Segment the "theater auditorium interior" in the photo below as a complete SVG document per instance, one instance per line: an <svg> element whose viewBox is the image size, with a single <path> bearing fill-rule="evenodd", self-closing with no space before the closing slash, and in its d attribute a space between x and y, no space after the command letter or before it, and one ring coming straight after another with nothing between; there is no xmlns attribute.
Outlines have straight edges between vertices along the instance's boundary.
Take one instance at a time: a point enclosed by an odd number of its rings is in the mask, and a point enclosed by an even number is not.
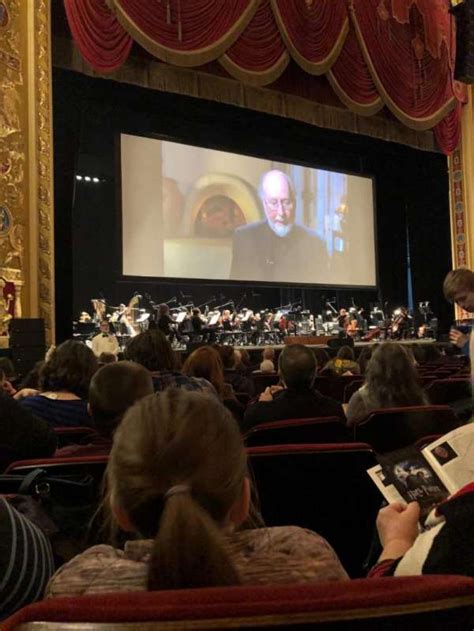
<svg viewBox="0 0 474 631"><path fill-rule="evenodd" d="M474 629L474 422L472 388L474 289L474 0L0 0L0 625L2 630L143 629Z"/></svg>

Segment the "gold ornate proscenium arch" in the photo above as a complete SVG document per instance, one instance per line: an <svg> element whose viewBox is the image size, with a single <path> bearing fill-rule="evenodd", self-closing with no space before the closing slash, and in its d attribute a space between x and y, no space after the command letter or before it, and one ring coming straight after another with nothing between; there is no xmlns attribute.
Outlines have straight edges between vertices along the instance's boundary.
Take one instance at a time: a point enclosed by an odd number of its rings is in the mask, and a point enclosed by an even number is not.
<svg viewBox="0 0 474 631"><path fill-rule="evenodd" d="M4 283L14 283L15 316L45 318L47 342L54 342L54 280L53 201L51 64L50 0L0 0L0 277ZM0 294L0 322L5 293Z"/></svg>

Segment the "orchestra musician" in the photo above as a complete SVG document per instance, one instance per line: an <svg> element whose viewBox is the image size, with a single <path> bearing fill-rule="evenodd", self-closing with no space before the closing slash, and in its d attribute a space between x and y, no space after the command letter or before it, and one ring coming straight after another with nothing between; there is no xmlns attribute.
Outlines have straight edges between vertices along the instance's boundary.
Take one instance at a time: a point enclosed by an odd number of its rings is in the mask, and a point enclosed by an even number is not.
<svg viewBox="0 0 474 631"><path fill-rule="evenodd" d="M172 332L172 327L175 325L170 315L170 309L168 305L163 303L158 306L158 316L157 327L164 335L168 337Z"/></svg>
<svg viewBox="0 0 474 631"><path fill-rule="evenodd" d="M220 323L224 331L232 331L234 327L233 316L233 315L230 310L226 309L222 312L222 314L220 319Z"/></svg>
<svg viewBox="0 0 474 631"><path fill-rule="evenodd" d="M100 324L100 333L92 339L92 349L95 355L98 357L103 353L111 353L116 356L120 352L120 347L116 336L111 333L109 323L107 320L103 320Z"/></svg>

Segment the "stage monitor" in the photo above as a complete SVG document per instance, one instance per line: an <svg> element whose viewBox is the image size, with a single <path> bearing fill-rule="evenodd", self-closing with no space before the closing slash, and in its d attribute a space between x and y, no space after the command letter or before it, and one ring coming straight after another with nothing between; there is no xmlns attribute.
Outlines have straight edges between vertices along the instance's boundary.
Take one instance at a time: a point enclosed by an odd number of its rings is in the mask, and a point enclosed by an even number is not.
<svg viewBox="0 0 474 631"><path fill-rule="evenodd" d="M228 280L259 282L312 284L375 287L376 279L373 182L371 178L352 175L145 137L121 134L121 173L123 270L125 276Z"/></svg>

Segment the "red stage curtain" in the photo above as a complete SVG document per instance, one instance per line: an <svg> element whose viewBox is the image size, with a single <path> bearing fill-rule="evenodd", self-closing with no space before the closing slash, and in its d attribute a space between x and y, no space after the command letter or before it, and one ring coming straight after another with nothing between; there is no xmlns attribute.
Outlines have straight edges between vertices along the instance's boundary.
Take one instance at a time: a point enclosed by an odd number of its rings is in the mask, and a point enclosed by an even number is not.
<svg viewBox="0 0 474 631"><path fill-rule="evenodd" d="M64 0L67 18L73 37L83 56L90 65L99 72L106 73L114 71L125 63L133 43L131 36L123 29L109 9L105 0Z"/></svg>
<svg viewBox="0 0 474 631"><path fill-rule="evenodd" d="M353 18L363 53L375 84L384 102L398 119L411 128L422 130L432 128L454 108L456 103L452 88L451 55L446 38L440 36L437 43L426 24L436 23L439 33L450 31L451 21L447 3L430 0L432 22L425 21L417 6L425 8L426 0L406 0L402 3L394 0L397 18L393 14L389 0L353 0ZM409 23L399 21L409 17ZM435 58L430 51L437 52ZM404 11L399 10L403 5Z"/></svg>
<svg viewBox="0 0 474 631"><path fill-rule="evenodd" d="M383 102L378 93L362 54L355 32L351 30L348 34L340 54L337 60L328 73L328 78L334 90L344 104L350 109L362 115L373 115L383 107Z"/></svg>
<svg viewBox="0 0 474 631"><path fill-rule="evenodd" d="M305 71L311 74L323 74L330 68L338 56L349 29L349 20L347 9L346 0L271 0L274 13L283 38L293 58Z"/></svg>
<svg viewBox="0 0 474 631"><path fill-rule="evenodd" d="M115 8L117 18L133 37L137 41L150 53L169 63L182 66L194 66L204 64L221 56L236 40L253 17L258 7L259 0L173 0L109 0Z"/></svg>
<svg viewBox="0 0 474 631"><path fill-rule="evenodd" d="M263 0L259 5L257 12L250 23L238 39L219 60L225 69L233 76L242 82L254 85L266 85L276 80L286 68L290 58L277 26L269 0Z"/></svg>
<svg viewBox="0 0 474 631"><path fill-rule="evenodd" d="M440 148L449 154L456 145L460 131L460 103L465 101L465 88L453 80L455 49L454 21L448 10L448 0L80 0L65 0L67 16L75 40L86 60L99 72L111 72L125 62L134 39L153 55L168 63L183 66L201 66L217 59L228 72L243 83L266 85L284 91L283 73L291 56L304 71L309 80L315 81L314 75L326 73L334 91L347 108L361 115L373 115L385 104L401 122L415 130L434 129ZM300 95L307 99L308 82L302 81Z"/></svg>

